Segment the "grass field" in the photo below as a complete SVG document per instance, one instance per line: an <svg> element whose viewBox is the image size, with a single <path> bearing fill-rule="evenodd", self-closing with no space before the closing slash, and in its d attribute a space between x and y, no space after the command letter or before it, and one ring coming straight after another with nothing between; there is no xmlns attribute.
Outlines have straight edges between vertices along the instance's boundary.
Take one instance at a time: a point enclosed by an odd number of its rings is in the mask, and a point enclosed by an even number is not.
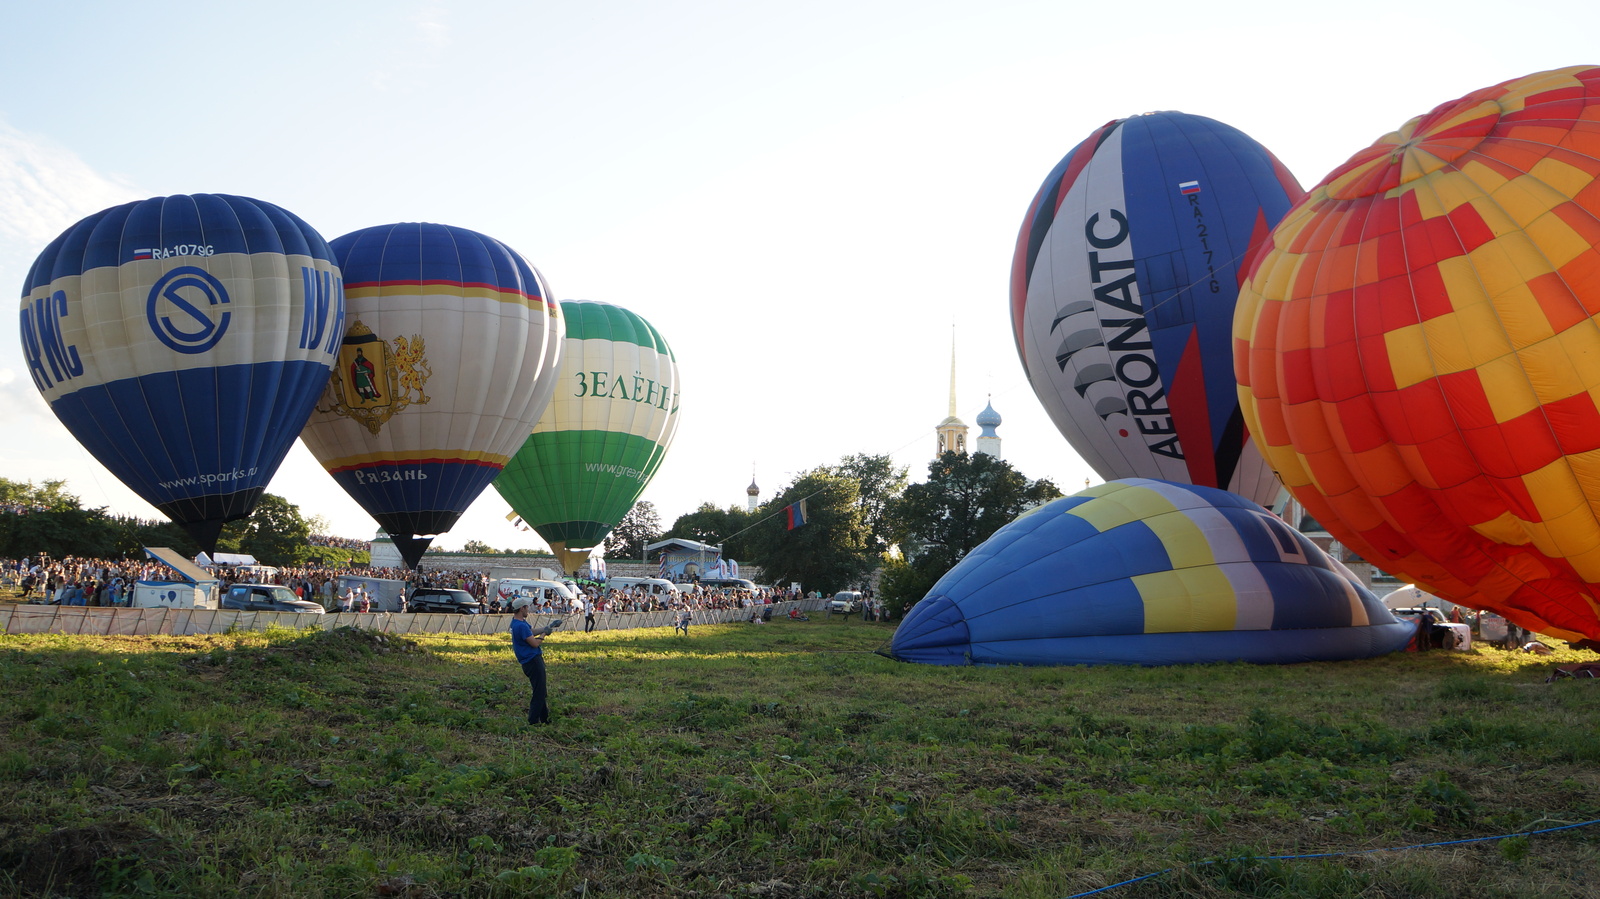
<svg viewBox="0 0 1600 899"><path fill-rule="evenodd" d="M537 730L523 724L528 689L504 637L383 638L359 631L261 633L182 638L0 637L0 891L4 896L514 897L1005 897L1061 899L1156 872L1160 875L1095 894L1110 897L1563 897L1600 895L1600 826L1402 851L1373 851L1562 827L1600 818L1600 681L1544 683L1553 664L1596 658L1576 651L1540 658L1488 649L1333 664L1152 668L936 668L895 663L872 653L890 638L891 625L820 621L695 627L687 640L666 629L560 634L546 644L555 722ZM1355 854L1283 861L1265 856Z"/></svg>

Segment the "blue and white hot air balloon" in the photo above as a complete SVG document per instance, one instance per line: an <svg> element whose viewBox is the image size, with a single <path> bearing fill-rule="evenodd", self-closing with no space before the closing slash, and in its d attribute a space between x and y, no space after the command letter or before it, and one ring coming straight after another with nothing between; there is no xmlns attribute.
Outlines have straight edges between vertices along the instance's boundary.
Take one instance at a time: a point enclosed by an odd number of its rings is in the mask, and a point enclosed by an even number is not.
<svg viewBox="0 0 1600 899"><path fill-rule="evenodd" d="M222 524L248 516L303 426L326 382L338 348L344 305L340 273L325 239L304 221L276 205L233 195L201 194L152 198L103 210L66 229L37 258L23 288L20 318L22 348L33 382L67 429L124 484L188 531L204 551L212 552Z"/></svg>
<svg viewBox="0 0 1600 899"><path fill-rule="evenodd" d="M981 664L1059 665L1078 664L1160 665L1235 661L1278 663L1365 658L1404 649L1415 625L1397 620L1349 571L1276 516L1251 501L1219 489L1148 479L1109 482L1024 513L962 559L913 607L893 636L889 654L899 660L946 665Z"/></svg>
<svg viewBox="0 0 1600 899"><path fill-rule="evenodd" d="M1297 181L1266 148L1235 128L1202 116L1160 111L1109 122L1072 149L1048 176L1027 211L1016 245L1011 276L1011 317L1017 349L1030 384L1059 430L1081 457L1105 479L1143 477L1220 487L1270 507L1282 486L1245 431L1233 369L1232 323L1241 275L1252 252L1302 193Z"/></svg>

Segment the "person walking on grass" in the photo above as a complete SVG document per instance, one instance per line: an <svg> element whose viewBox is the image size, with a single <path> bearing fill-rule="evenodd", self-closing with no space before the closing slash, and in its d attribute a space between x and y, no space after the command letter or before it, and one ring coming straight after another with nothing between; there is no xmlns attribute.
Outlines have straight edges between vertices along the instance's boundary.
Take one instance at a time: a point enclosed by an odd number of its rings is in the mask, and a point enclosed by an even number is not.
<svg viewBox="0 0 1600 899"><path fill-rule="evenodd" d="M547 700L546 670L542 653L542 644L550 629L536 631L528 621L533 602L530 597L518 597L512 601L513 618L509 626L516 660L529 680L532 691L527 717L529 725L540 725L548 723L550 716Z"/></svg>

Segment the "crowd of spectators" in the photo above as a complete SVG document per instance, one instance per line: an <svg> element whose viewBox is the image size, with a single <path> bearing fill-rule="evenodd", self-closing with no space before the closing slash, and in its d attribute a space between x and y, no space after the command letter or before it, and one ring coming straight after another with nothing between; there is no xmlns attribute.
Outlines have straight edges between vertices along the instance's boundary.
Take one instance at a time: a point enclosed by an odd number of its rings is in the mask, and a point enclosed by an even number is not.
<svg viewBox="0 0 1600 899"><path fill-rule="evenodd" d="M0 504L0 513L6 513L20 515L35 512L40 512L49 511L49 507L36 503L4 502Z"/></svg>
<svg viewBox="0 0 1600 899"><path fill-rule="evenodd" d="M567 608L558 608L556 600L547 594L537 602L536 611L541 614L578 614L755 608L802 597L789 589L759 587L755 589L718 588L693 583L679 584L676 592L643 584L622 588L608 587L601 581L574 584L576 595ZM509 612L509 599L502 603L502 597L491 597L488 604L488 612Z"/></svg>
<svg viewBox="0 0 1600 899"><path fill-rule="evenodd" d="M313 546L331 547L366 552L371 552L371 541L329 535L313 534L308 537L308 543Z"/></svg>
<svg viewBox="0 0 1600 899"><path fill-rule="evenodd" d="M178 581L176 573L164 564L153 560L137 561L76 558L52 559L47 553L20 559L0 559L0 572L6 572L18 582L24 601L79 605L116 606L129 604L135 581Z"/></svg>
<svg viewBox="0 0 1600 899"><path fill-rule="evenodd" d="M58 560L44 554L21 559L0 559L0 570L16 580L26 602L72 605L129 606L135 581L175 582L184 579L169 566L154 560L114 560L68 557ZM342 607L337 583L340 576L403 581L403 596L420 587L462 589L481 602L486 613L510 613L510 598L492 594L489 569L474 567L417 570L313 565L284 567L215 565L204 569L218 580L221 592L236 583L265 583L286 586L299 596L335 611ZM720 588L694 583L679 584L676 591L645 583L624 588L609 587L602 581L581 581L570 585L576 595L570 601L546 591L535 610L542 614L598 614L633 612L754 608L803 597L799 593L784 587Z"/></svg>

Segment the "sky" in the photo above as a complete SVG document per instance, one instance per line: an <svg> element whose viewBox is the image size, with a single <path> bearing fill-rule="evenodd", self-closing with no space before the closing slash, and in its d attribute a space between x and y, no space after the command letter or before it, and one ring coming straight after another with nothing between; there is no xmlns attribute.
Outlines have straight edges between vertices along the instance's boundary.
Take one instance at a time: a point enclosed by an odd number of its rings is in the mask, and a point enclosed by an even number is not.
<svg viewBox="0 0 1600 899"><path fill-rule="evenodd" d="M912 2L472 2L291 0L270 4L114 3L6 4L9 40L0 60L0 277L19 299L29 264L54 237L85 215L131 200L182 193L231 193L262 199L293 211L329 239L374 224L423 220L476 229L516 249L544 274L559 299L593 299L628 307L656 325L673 349L682 374L681 417L676 439L644 494L667 524L705 503L743 506L752 475L767 499L802 473L854 453L887 454L923 481L949 401L952 341L957 362L957 414L970 425L989 401L1002 416L1003 456L1029 478L1048 477L1068 494L1100 480L1058 433L1030 388L1011 339L1007 284L1015 239L1030 200L1057 160L1104 122L1152 110L1179 110L1232 124L1272 150L1308 189L1357 150L1444 101L1533 71L1599 62L1600 4L1349 2L1295 11L1288 3L1220 3ZM161 517L89 456L56 419L25 372L15 324L0 339L0 476L19 481L59 479L88 506L149 518ZM298 442L268 487L345 537L371 538L377 526ZM491 487L434 546L543 547L541 539L506 522L509 507Z"/></svg>

